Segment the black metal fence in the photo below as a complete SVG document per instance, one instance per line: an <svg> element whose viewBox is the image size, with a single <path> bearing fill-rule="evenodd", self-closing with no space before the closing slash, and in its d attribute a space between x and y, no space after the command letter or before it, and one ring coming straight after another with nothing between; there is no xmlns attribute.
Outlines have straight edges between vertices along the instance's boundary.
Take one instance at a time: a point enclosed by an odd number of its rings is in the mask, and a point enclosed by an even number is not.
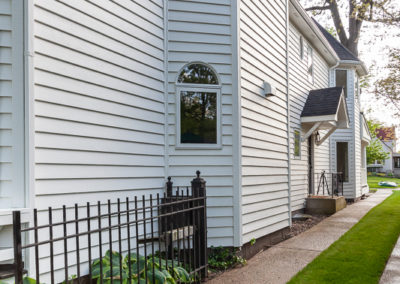
<svg viewBox="0 0 400 284"><path fill-rule="evenodd" d="M174 188L170 177L166 184L167 192L162 195L127 198L123 201L119 199L113 203L109 200L104 205L100 202L69 208L65 206L58 210L50 207L44 212L33 211L33 226L25 227L21 223L21 212L13 211L14 261L12 273L17 283L22 283L25 272L23 259L30 259L31 267L27 267L37 283L155 283L197 283L207 277L207 242L206 189L205 182L197 170L197 176L191 183L191 187L183 188ZM23 242L26 238L31 241Z"/></svg>
<svg viewBox="0 0 400 284"><path fill-rule="evenodd" d="M314 195L322 195L337 196L342 195L343 197L343 173L339 172L335 172L329 173L325 171L320 172L322 173L317 173L316 176L316 181L317 189L316 194L314 191Z"/></svg>

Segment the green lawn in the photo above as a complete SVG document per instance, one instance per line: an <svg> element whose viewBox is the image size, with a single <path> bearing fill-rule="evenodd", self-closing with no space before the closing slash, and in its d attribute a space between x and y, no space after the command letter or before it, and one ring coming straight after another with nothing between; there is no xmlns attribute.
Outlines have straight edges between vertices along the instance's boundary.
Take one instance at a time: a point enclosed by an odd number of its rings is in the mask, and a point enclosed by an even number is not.
<svg viewBox="0 0 400 284"><path fill-rule="evenodd" d="M388 188L383 186L378 185L379 182L384 181L389 181L396 182L399 186L400 188L400 179L396 178L392 178L375 176L368 176L367 179L370 190L371 191L376 191L376 189L381 188Z"/></svg>
<svg viewBox="0 0 400 284"><path fill-rule="evenodd" d="M400 191L395 191L393 194L380 204L368 212L363 218L338 240L331 245L328 249L324 251L287 283L341 283L359 283L361 284L378 283L387 261L396 242L400 234Z"/></svg>

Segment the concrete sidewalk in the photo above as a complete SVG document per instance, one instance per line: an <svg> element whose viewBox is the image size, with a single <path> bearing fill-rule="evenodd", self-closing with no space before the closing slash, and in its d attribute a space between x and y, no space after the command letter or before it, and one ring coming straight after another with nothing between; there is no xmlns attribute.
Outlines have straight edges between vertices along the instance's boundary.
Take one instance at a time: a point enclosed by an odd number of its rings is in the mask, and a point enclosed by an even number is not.
<svg viewBox="0 0 400 284"><path fill-rule="evenodd" d="M206 283L212 284L233 283L270 283L274 284L285 283L289 280L322 252L338 239L363 217L368 211L380 203L392 193L392 190L379 190L368 198L351 205L337 213L327 218L309 230L283 242L258 254L248 261L246 266L228 271Z"/></svg>

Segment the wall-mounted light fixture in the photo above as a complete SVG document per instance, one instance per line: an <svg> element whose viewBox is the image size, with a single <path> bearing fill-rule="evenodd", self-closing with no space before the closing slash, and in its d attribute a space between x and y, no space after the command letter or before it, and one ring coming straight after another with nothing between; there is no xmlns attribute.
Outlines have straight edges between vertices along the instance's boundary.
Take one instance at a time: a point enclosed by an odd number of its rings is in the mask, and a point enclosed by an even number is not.
<svg viewBox="0 0 400 284"><path fill-rule="evenodd" d="M266 82L264 82L264 94L266 97L275 96L276 94L276 88L271 85L270 83Z"/></svg>
<svg viewBox="0 0 400 284"><path fill-rule="evenodd" d="M316 142L319 143L321 140L321 138L319 133L317 130L315 137Z"/></svg>

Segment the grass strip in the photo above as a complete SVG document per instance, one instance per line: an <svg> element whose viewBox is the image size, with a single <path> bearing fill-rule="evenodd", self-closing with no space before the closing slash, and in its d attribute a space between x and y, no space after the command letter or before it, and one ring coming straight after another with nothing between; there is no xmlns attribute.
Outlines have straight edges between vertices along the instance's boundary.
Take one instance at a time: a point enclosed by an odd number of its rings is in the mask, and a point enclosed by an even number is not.
<svg viewBox="0 0 400 284"><path fill-rule="evenodd" d="M364 284L373 283L378 283L382 273L400 234L400 191L394 191L392 195L371 210L355 225L351 229L324 251L288 282L289 284L298 283L360 283Z"/></svg>

